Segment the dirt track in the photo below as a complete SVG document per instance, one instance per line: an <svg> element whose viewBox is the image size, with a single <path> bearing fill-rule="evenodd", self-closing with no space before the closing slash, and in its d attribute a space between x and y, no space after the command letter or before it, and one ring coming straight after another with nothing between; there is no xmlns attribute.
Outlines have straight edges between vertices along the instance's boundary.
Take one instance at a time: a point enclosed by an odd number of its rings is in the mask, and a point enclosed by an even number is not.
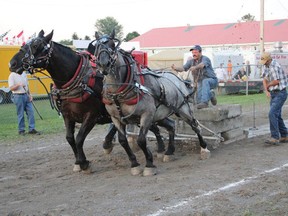
<svg viewBox="0 0 288 216"><path fill-rule="evenodd" d="M130 163L123 149L117 143L111 155L103 155L101 144L106 129L97 126L88 137L85 146L85 151L89 160L93 162L94 170L93 174L73 173L72 169L74 161L72 151L61 133L53 136L42 135L38 137L25 136L16 143L1 145L0 186L0 215L101 215L234 215L288 215L288 144L277 146L268 147L264 145L263 141L266 136L258 137L221 146L215 150L211 150L211 158L207 160L199 160L199 149L192 144L178 144L175 156L175 161L164 163L154 159L159 174L151 177L131 176L129 167ZM143 154L137 151L137 156L141 164L144 164ZM155 144L150 142L149 147L154 152Z"/></svg>

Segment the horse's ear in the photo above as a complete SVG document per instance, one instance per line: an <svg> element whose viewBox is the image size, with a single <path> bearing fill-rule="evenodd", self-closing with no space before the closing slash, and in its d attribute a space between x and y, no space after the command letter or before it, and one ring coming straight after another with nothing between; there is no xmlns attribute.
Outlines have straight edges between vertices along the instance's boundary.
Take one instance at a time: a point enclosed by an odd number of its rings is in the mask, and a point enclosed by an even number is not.
<svg viewBox="0 0 288 216"><path fill-rule="evenodd" d="M48 43L51 41L53 36L54 30L52 30L51 33L50 33L45 37L45 41Z"/></svg>
<svg viewBox="0 0 288 216"><path fill-rule="evenodd" d="M95 37L97 41L100 37L99 33L96 31L95 32Z"/></svg>
<svg viewBox="0 0 288 216"><path fill-rule="evenodd" d="M44 32L45 31L41 30L38 35L39 38L40 36L40 38L44 37Z"/></svg>
<svg viewBox="0 0 288 216"><path fill-rule="evenodd" d="M115 30L114 28L110 36L113 40L115 37Z"/></svg>

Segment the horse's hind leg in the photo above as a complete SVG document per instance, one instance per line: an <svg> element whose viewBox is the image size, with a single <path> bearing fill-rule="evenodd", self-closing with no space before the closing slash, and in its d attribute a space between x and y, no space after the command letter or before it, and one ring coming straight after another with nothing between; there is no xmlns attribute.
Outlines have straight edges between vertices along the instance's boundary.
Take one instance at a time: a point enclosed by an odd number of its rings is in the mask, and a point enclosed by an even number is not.
<svg viewBox="0 0 288 216"><path fill-rule="evenodd" d="M113 145L112 140L113 140L115 135L117 131L117 129L115 125L111 123L110 127L109 125L108 134L106 136L104 141L103 144L104 153L106 154L110 154L113 149Z"/></svg>
<svg viewBox="0 0 288 216"><path fill-rule="evenodd" d="M162 137L160 133L160 129L158 128L156 124L152 124L149 130L153 132L155 136L157 141L157 158L158 156L158 155L162 155L165 150L165 145Z"/></svg>
<svg viewBox="0 0 288 216"><path fill-rule="evenodd" d="M201 149L200 156L201 154L200 158L202 159L206 159L210 157L210 152L207 148L207 144L204 140L202 134L201 136L201 131L197 120L193 118L190 122L190 125L197 135L198 139L200 143Z"/></svg>
<svg viewBox="0 0 288 216"><path fill-rule="evenodd" d="M163 156L163 161L166 162L170 161L172 158L173 153L174 155L175 147L175 121L169 118L166 118L158 122L159 126L163 126L168 131L169 135L169 142L167 150L165 153L164 158Z"/></svg>

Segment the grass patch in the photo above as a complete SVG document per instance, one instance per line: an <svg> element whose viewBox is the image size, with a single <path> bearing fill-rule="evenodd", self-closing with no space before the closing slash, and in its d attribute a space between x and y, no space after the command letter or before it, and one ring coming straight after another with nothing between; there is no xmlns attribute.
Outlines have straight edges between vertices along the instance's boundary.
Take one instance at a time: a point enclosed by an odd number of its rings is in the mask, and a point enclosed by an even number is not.
<svg viewBox="0 0 288 216"><path fill-rule="evenodd" d="M34 103L36 107L43 119L42 121L35 110L34 112L36 124L36 129L43 132L45 134L51 134L65 131L65 128L63 118L58 116L57 112L51 108L50 104L48 100L35 100ZM16 111L16 106L13 103L9 104L1 104L0 107L0 139L2 143L8 140L14 140L19 138L18 131L18 127ZM28 127L28 122L25 114L25 119L26 131Z"/></svg>
<svg viewBox="0 0 288 216"><path fill-rule="evenodd" d="M63 118L58 116L57 112L51 108L49 100L45 99L46 100L35 100L34 103L37 109L43 118L42 121L35 110L36 129L43 132L45 134L61 133L65 133L65 128ZM1 142L5 142L7 140L12 140L19 139L18 133L17 124L16 108L14 104L0 104L0 138ZM217 95L218 104L239 104L243 107L248 106L252 106L255 101L258 104L267 103L267 99L265 94L255 94L247 95L238 94L234 95ZM28 125L26 116L25 117L26 129Z"/></svg>
<svg viewBox="0 0 288 216"><path fill-rule="evenodd" d="M244 107L247 106L253 105L253 103L262 104L266 104L268 101L266 95L263 93L259 93L261 94L255 94L245 95L241 94L225 95L218 95L217 98L218 104L239 104Z"/></svg>

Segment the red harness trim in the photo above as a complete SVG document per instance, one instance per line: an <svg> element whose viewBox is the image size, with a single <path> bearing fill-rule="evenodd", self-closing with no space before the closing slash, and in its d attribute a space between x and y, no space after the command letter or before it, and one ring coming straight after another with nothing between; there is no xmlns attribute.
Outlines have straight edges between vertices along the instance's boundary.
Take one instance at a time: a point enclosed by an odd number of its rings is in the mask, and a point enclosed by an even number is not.
<svg viewBox="0 0 288 216"><path fill-rule="evenodd" d="M64 89L70 86L71 84L76 78L80 72L81 67L83 62L83 57L81 56L80 62L76 71L74 75L70 81L69 81L60 88Z"/></svg>
<svg viewBox="0 0 288 216"><path fill-rule="evenodd" d="M131 76L131 68L125 59L127 66L128 64L128 70L126 79L124 84L118 89L116 93L120 93L120 92L125 90L129 85L129 83ZM132 98L124 102L127 105L133 105L137 104L137 102L141 100L141 99L144 94L142 90L141 92L138 99L138 96ZM138 69L140 80L140 84L143 85L144 85L144 77L142 73L141 75L141 71L140 67L137 67ZM112 101L111 100L104 97L103 96L102 102L108 105L111 105L112 103Z"/></svg>
<svg viewBox="0 0 288 216"><path fill-rule="evenodd" d="M89 58L92 60L85 59L86 61L90 61L87 63L90 64L92 72L87 71L89 72L86 73L90 73L86 85L93 89L94 86L96 81L95 78L97 73L95 69L91 64L93 61L93 59ZM84 61L85 55L81 55L81 59L76 71L72 78L65 84L60 88L64 89L70 86L77 77L79 74L82 68L83 61ZM67 101L77 103L81 103L87 100L91 95L89 92L85 91L83 91L83 93L80 97L72 98L67 98ZM89 65L87 68L89 69Z"/></svg>

